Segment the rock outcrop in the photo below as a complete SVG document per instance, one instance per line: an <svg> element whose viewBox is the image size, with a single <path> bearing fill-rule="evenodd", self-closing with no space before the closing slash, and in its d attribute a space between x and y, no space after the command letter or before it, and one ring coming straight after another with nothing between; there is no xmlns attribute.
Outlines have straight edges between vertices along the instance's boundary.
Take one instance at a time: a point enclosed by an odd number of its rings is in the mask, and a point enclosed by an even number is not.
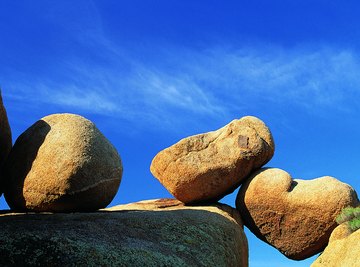
<svg viewBox="0 0 360 267"><path fill-rule="evenodd" d="M122 177L122 163L117 151L92 122L80 116L71 114L56 114L45 117L34 124L18 138L4 166L4 194L7 202L12 209L17 210L44 211L64 212L73 211L90 211L105 207L111 202L117 191Z"/></svg>
<svg viewBox="0 0 360 267"><path fill-rule="evenodd" d="M348 206L356 206L358 202L357 194L350 186L339 181L331 177L323 177L308 181L297 179L293 180L289 174L283 170L272 168L274 169L262 169L253 174L242 186L240 190L236 201L236 205L242 216L245 224L257 237L273 246L286 256L292 259L299 260L307 258L318 253L324 249L328 242L329 237L332 231L337 225L335 219L342 209Z"/></svg>
<svg viewBox="0 0 360 267"><path fill-rule="evenodd" d="M340 225L335 229L331 235L328 245L324 251L315 261L310 267L337 267L341 266L352 267L356 267L360 266L360 229L354 232L349 231L348 227L345 223Z"/></svg>
<svg viewBox="0 0 360 267"><path fill-rule="evenodd" d="M0 251L0 266L6 266L156 266L235 266L244 267L248 266L248 251L247 242L237 211L225 205L218 205L206 207L187 207L174 200L154 200L128 205L119 206L92 213L54 214L47 213L33 214L0 214L0 238L1 242Z"/></svg>
<svg viewBox="0 0 360 267"><path fill-rule="evenodd" d="M259 168L270 160L274 152L274 144L272 136L266 125L260 120L254 117L244 117L239 120L235 120L219 130L186 138L182 140L170 147L158 153L153 160L150 168L152 173L166 188L169 192L179 200L185 203L193 203L219 200L219 199L235 190L241 183L245 177L249 175L253 170Z"/></svg>
<svg viewBox="0 0 360 267"><path fill-rule="evenodd" d="M7 157L10 152L12 145L12 140L11 129L9 124L6 110L3 104L2 96L1 95L1 90L0 93L0 196L2 195L3 191L2 183L1 182L2 179L1 174L1 170L5 161Z"/></svg>

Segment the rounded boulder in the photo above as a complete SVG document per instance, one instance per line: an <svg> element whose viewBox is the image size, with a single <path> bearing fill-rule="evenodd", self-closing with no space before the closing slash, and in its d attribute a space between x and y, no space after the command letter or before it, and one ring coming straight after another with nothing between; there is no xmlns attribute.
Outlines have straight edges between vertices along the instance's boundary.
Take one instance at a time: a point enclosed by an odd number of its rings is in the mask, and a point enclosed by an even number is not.
<svg viewBox="0 0 360 267"><path fill-rule="evenodd" d="M91 211L106 207L113 199L119 187L123 169L120 157L115 148L97 128L92 122L78 115L70 114L53 114L45 117L35 123L18 138L4 166L4 196L11 209L16 210L63 212L78 211Z"/></svg>
<svg viewBox="0 0 360 267"><path fill-rule="evenodd" d="M352 187L332 177L328 176L318 178L311 180L294 179L286 172L280 169L274 168L266 168L253 173L241 187L236 200L236 205L241 214L245 224L256 236L274 247L290 259L298 260L302 260L312 256L322 251L326 246L328 242L330 234L337 225L335 219L342 209L348 206L357 206L359 202L356 192Z"/></svg>
<svg viewBox="0 0 360 267"><path fill-rule="evenodd" d="M310 267L337 267L341 266L348 267L353 267L360 266L360 241L360 229L354 232L350 231L346 223L345 223L338 226L332 233L330 237L329 243L324 251L314 262Z"/></svg>
<svg viewBox="0 0 360 267"><path fill-rule="evenodd" d="M153 160L150 169L152 173L165 187L171 194L179 200L185 203L190 203L213 202L234 191L251 172L267 163L272 157L274 153L274 142L269 128L259 119L255 117L247 116L238 120L234 120L227 125L215 131L188 137L169 147L158 153Z"/></svg>

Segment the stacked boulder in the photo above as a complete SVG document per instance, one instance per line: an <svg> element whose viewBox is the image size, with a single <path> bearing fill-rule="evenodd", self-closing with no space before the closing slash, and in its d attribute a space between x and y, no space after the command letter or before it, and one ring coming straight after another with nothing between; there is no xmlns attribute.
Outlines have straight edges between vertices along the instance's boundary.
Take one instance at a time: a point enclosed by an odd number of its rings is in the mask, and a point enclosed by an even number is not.
<svg viewBox="0 0 360 267"><path fill-rule="evenodd" d="M330 234L337 225L335 219L344 207L352 206L356 206L358 203L356 192L348 185L328 176L310 180L292 179L288 173L280 169L272 168L267 169L261 169L250 176L242 186L238 194L236 201L236 205L241 214L246 225L257 237L273 246L290 259L300 260L305 259L322 251L325 247L328 241Z"/></svg>
<svg viewBox="0 0 360 267"><path fill-rule="evenodd" d="M260 239L274 247L290 259L302 260L312 256L324 250L328 242L330 234L337 225L335 219L342 209L348 206L356 206L360 203L354 189L332 177L327 176L307 181L293 178L283 170L274 168L261 169L271 158L274 153L274 142L269 128L259 119L248 116L232 122L219 130L186 138L158 153L153 160L150 169L153 174L167 189L174 197L188 205L200 203L212 203L232 192L242 184L236 200L236 206L246 226Z"/></svg>
<svg viewBox="0 0 360 267"><path fill-rule="evenodd" d="M275 147L272 135L268 127L258 118L248 116L231 122L219 130L186 138L158 153L154 158L150 167L151 172L177 200L162 199L146 201L104 209L112 200L117 192L121 181L123 169L119 154L113 146L91 121L75 114L55 114L44 117L20 135L12 148L11 133L5 109L0 95L0 193L3 193L12 211L0 213L0 265L96 266L139 266L143 265L160 266L248 266L248 246L243 227L245 225L260 239L277 249L290 259L302 260L318 253L326 247L330 235L336 226L335 218L344 207L360 205L354 189L332 177L327 176L308 181L292 178L286 171L274 168L262 168L273 156ZM349 250L358 239L358 231L352 234L343 231L344 227L340 226L332 234L329 246L313 266L338 266L333 263L332 254ZM236 209L216 202L241 186L236 199ZM350 263L356 262L356 258L350 258ZM38 214L21 213L30 211Z"/></svg>
<svg viewBox="0 0 360 267"><path fill-rule="evenodd" d="M219 130L186 138L157 154L153 160L150 168L152 173L168 190L173 195L179 200L185 203L214 202L234 191L251 172L259 168L265 164L272 158L274 151L274 144L272 136L267 126L260 120L254 117L247 116L239 120L235 120Z"/></svg>
<svg viewBox="0 0 360 267"><path fill-rule="evenodd" d="M242 221L237 210L226 205L216 204L209 206L186 207L180 201L161 199L103 209L111 202L119 187L123 170L120 157L116 150L91 121L75 114L56 114L44 117L19 136L12 148L11 136L5 108L0 104L0 156L1 171L0 188L12 210L0 213L0 266L211 266L248 266L248 247Z"/></svg>
<svg viewBox="0 0 360 267"><path fill-rule="evenodd" d="M123 168L119 154L113 146L96 127L92 122L78 115L70 114L54 114L41 119L19 136L5 162L2 166L1 188L7 202L11 209L16 211L59 212L92 211L104 208L111 202L119 188ZM0 142L4 148L3 153L8 152L9 142L9 129L5 109L1 106L0 130L4 132L5 141ZM6 157L2 153L0 159Z"/></svg>

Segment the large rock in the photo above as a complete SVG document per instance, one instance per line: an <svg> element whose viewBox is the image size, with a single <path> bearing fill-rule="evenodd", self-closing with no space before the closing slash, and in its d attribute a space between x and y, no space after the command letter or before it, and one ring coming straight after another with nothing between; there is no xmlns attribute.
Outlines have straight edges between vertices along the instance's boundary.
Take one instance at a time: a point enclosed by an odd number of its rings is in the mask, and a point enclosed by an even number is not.
<svg viewBox="0 0 360 267"><path fill-rule="evenodd" d="M276 248L282 253L289 258L297 260L305 259L322 251L325 247L332 231L337 225L335 221L336 217L344 207L357 205L359 200L355 191L348 185L328 176L307 181L298 179L293 180L289 174L283 170L272 168L274 169L263 169L255 173L244 183L239 192L236 202L237 207L243 217L245 225L258 237Z"/></svg>
<svg viewBox="0 0 360 267"><path fill-rule="evenodd" d="M50 211L60 212L77 211L90 211L106 207L114 197L118 189L122 174L122 163L116 150L91 121L80 116L71 114L56 114L45 117L34 124L18 138L4 166L4 172L5 198L10 207L15 210Z"/></svg>
<svg viewBox="0 0 360 267"><path fill-rule="evenodd" d="M360 266L360 229L352 233L352 232L348 230L348 226L347 227L346 223L340 225L335 229L331 235L328 245L324 251L315 261L310 267L337 267L341 266L348 267L356 267Z"/></svg>
<svg viewBox="0 0 360 267"><path fill-rule="evenodd" d="M248 253L247 240L244 234L242 226L231 216L237 214L235 218L239 219L238 211L234 210L229 214L230 208L223 205L218 205L210 207L185 207L173 200L157 200L133 205L119 206L102 211L90 213L56 214L0 214L0 266L7 266L155 266L234 266L243 267L248 266Z"/></svg>
<svg viewBox="0 0 360 267"><path fill-rule="evenodd" d="M270 160L274 152L274 144L272 136L269 130L263 122L254 117L244 117L239 120L235 120L219 130L203 134L193 136L183 139L172 146L158 153L153 160L150 168L152 173L166 188L169 192L179 200L185 203L189 203L211 201L215 201L230 193L236 189L250 172L262 166Z"/></svg>
<svg viewBox="0 0 360 267"><path fill-rule="evenodd" d="M12 145L12 140L11 129L9 124L6 110L3 104L3 101L1 95L1 90L0 92L0 175L1 175L1 170L5 161L7 157L10 152ZM3 188L1 182L0 183L0 197L3 192ZM0 181L2 180L1 176L0 177Z"/></svg>

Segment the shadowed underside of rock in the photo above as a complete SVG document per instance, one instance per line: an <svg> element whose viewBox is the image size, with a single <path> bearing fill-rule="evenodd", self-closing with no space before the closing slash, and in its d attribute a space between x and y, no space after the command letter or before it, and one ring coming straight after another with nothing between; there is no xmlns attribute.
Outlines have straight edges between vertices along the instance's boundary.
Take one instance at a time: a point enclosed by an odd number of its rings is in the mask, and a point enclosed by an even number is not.
<svg viewBox="0 0 360 267"><path fill-rule="evenodd" d="M11 129L9 124L6 110L3 104L3 101L1 95L1 90L0 93L0 168L1 170L3 164L7 157L11 149L12 145L12 138ZM0 172L0 197L3 192L2 183L2 172Z"/></svg>
<svg viewBox="0 0 360 267"><path fill-rule="evenodd" d="M221 129L211 132L188 137L169 147L158 153L153 160L150 168L152 173L166 188L169 192L179 200L185 203L190 203L212 201L217 201L237 188L245 177L253 170L259 168L270 160L274 152L274 144L272 136L267 126L260 120L254 117L247 116L231 122Z"/></svg>
<svg viewBox="0 0 360 267"><path fill-rule="evenodd" d="M151 208L154 202L137 206L119 206L114 208L93 213L53 214L6 214L0 215L0 265L6 265L27 266L31 265L42 266L247 266L248 255L246 238L241 225L231 217L229 213L217 207L183 207L168 201L157 200L156 207Z"/></svg>

